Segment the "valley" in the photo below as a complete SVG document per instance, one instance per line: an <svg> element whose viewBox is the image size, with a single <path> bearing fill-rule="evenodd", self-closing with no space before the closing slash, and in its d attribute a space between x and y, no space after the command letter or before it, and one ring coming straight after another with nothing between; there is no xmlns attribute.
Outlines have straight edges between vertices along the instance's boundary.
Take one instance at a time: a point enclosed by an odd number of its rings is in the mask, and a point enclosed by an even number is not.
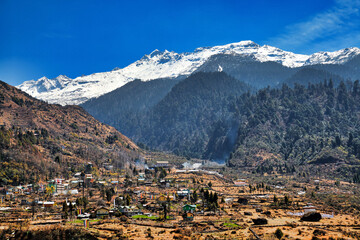
<svg viewBox="0 0 360 240"><path fill-rule="evenodd" d="M97 73L72 79L62 75L54 79L43 78L25 82L17 88L0 81L0 239L89 239L360 239L360 137L360 89L358 67L360 52L358 48L348 48L333 52L323 52L305 55L288 52L267 45L261 46L251 41L243 41L238 43L196 49L193 53L177 53L157 50L124 68L102 73Z"/></svg>

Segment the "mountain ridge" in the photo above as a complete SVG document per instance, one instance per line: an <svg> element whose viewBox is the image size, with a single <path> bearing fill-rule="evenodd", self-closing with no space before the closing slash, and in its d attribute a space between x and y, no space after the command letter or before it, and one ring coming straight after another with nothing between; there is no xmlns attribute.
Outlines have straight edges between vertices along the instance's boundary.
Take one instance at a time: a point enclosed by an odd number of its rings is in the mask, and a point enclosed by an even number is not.
<svg viewBox="0 0 360 240"><path fill-rule="evenodd" d="M50 103L57 103L63 105L76 104L80 104L92 98L98 97L104 94L112 91L136 79L144 81L148 81L161 78L175 78L183 76L188 76L195 72L213 56L219 54L247 57L257 62L275 62L289 68L294 68L319 64L343 64L360 55L360 49L355 47L343 49L333 52L321 52L310 55L297 54L279 49L268 45L261 46L251 41L240 41L242 42L228 44L219 46L197 48L192 52L178 53L166 50L162 51L156 50L124 68L120 69L117 68L111 71L97 73L72 79L59 77L53 79L41 78L37 80L26 81L17 87L35 97L44 100Z"/></svg>

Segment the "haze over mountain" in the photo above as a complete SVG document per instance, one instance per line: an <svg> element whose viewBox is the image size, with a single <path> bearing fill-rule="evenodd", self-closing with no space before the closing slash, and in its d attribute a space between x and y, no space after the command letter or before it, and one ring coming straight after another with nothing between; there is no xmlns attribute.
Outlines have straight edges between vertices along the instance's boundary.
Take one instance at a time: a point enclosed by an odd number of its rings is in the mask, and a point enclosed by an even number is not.
<svg viewBox="0 0 360 240"><path fill-rule="evenodd" d="M335 65L340 67L345 66L350 69L347 73L352 73L355 66L346 65L360 54L360 48L348 48L333 52L321 52L310 55L297 54L289 52L267 45L261 46L251 41L241 41L241 42L218 46L197 48L194 52L181 54L173 52L156 50L137 61L122 69L115 69L112 71L100 73L96 73L71 79L61 75L53 79L49 79L45 77L35 80L27 81L18 86L21 89L34 97L44 100L50 103L58 103L63 105L70 104L80 104L92 98L97 97L116 89L136 79L147 81L162 78L172 78L185 77L197 71L217 71L220 69L234 77L259 88L269 85L275 85L280 83L290 77L300 68L314 66L323 68L329 66L330 73ZM353 75L351 75L345 78L353 78ZM266 80L262 79L266 76Z"/></svg>

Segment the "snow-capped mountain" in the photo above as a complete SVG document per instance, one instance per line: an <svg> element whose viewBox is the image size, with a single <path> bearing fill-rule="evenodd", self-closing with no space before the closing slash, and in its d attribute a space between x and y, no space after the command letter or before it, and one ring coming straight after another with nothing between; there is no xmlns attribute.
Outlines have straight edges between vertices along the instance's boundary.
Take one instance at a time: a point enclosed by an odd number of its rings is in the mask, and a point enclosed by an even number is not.
<svg viewBox="0 0 360 240"><path fill-rule="evenodd" d="M57 78L51 79L44 77L37 80L27 81L18 86L22 90L37 98L53 103L58 103L63 105L70 104L80 104L91 98L97 97L114 90L133 80L138 79L145 81L161 78L172 78L189 75L194 72L208 60L212 56L219 54L237 55L249 57L255 61L264 62L270 61L279 63L287 67L294 68L307 65L322 64L341 64L360 54L360 49L356 48L345 49L334 52L321 52L310 55L297 54L289 52L267 45L261 46L251 41L241 41L241 42L218 46L197 48L194 52L181 54L173 52L156 50L137 61L122 69L115 69L112 71L92 74L71 79L61 75Z"/></svg>
<svg viewBox="0 0 360 240"><path fill-rule="evenodd" d="M358 55L360 55L360 49L355 47L351 48L347 48L333 52L320 52L312 54L306 61L303 65L325 64L341 64L345 63L353 58Z"/></svg>
<svg viewBox="0 0 360 240"><path fill-rule="evenodd" d="M34 94L47 92L56 89L62 89L68 85L72 80L73 79L66 77L68 76L60 75L59 76L53 79L48 79L47 77L43 77L37 80L33 80L24 82L21 86L25 89L28 89L27 93L31 95L35 95Z"/></svg>

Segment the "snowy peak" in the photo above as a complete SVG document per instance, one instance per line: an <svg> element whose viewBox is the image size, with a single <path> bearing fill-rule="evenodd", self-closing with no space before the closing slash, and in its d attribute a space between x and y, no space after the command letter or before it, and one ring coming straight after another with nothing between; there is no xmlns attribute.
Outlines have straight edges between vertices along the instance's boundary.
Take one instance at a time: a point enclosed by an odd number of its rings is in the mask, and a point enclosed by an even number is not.
<svg viewBox="0 0 360 240"><path fill-rule="evenodd" d="M151 53L148 55L144 55L141 60L137 61L137 66L141 65L142 64L152 63L159 64L164 64L168 62L173 61L179 60L179 54L174 52L170 52L166 50L164 51L160 51L156 49Z"/></svg>
<svg viewBox="0 0 360 240"><path fill-rule="evenodd" d="M133 80L138 79L145 81L161 78L175 78L181 76L188 76L197 70L213 56L219 54L244 56L255 61L264 62L272 61L291 68L301 67L306 65L323 64L342 64L360 54L360 49L356 48L350 48L344 49L334 52L321 52L310 55L297 54L279 49L275 47L266 45L261 46L252 41L240 41L240 42L217 46L209 47L201 47L196 49L192 52L178 53L166 50L162 51L157 49L149 54L145 55L139 60L122 69L116 68L109 72L95 73L90 75L78 77L74 79L61 75L53 79L49 79L45 77L35 80L27 81L17 87L33 96L48 101L49 103L70 104L80 104L91 98L97 97L114 90ZM218 71L222 71L227 66L219 66Z"/></svg>
<svg viewBox="0 0 360 240"><path fill-rule="evenodd" d="M62 81L67 81L72 79L70 78L65 75L60 75L54 79L57 79L55 80Z"/></svg>
<svg viewBox="0 0 360 240"><path fill-rule="evenodd" d="M64 75L60 75L52 80L56 81L55 82L57 87L63 88L67 86L72 80L72 79Z"/></svg>
<svg viewBox="0 0 360 240"><path fill-rule="evenodd" d="M305 63L304 65L325 64L343 64L360 54L360 49L356 47L351 47L353 48L347 48L343 49L333 52L320 52L312 54Z"/></svg>
<svg viewBox="0 0 360 240"><path fill-rule="evenodd" d="M64 75L59 75L58 77L51 79L50 79L46 77L45 76L37 80L32 80L25 82L17 87L28 93L31 95L36 96L40 93L47 92L56 89L62 89L68 85L71 81L72 79Z"/></svg>
<svg viewBox="0 0 360 240"><path fill-rule="evenodd" d="M213 55L220 54L235 54L253 56L257 60L262 62L269 61L274 61L289 67L295 67L302 66L307 59L309 59L307 55L296 54L289 52L284 51L280 49L273 47L267 45L261 46L257 44L252 41L240 41L242 42L233 43L219 46L209 47L202 47L195 49L195 51L191 53L183 53L179 54L174 52L164 51L155 50L150 54L143 57L140 61L136 62L138 67L141 64L148 64L148 62L151 62L159 64L163 64L174 61L178 61L182 59L186 62L186 61L190 61L194 63L202 63L206 60Z"/></svg>

